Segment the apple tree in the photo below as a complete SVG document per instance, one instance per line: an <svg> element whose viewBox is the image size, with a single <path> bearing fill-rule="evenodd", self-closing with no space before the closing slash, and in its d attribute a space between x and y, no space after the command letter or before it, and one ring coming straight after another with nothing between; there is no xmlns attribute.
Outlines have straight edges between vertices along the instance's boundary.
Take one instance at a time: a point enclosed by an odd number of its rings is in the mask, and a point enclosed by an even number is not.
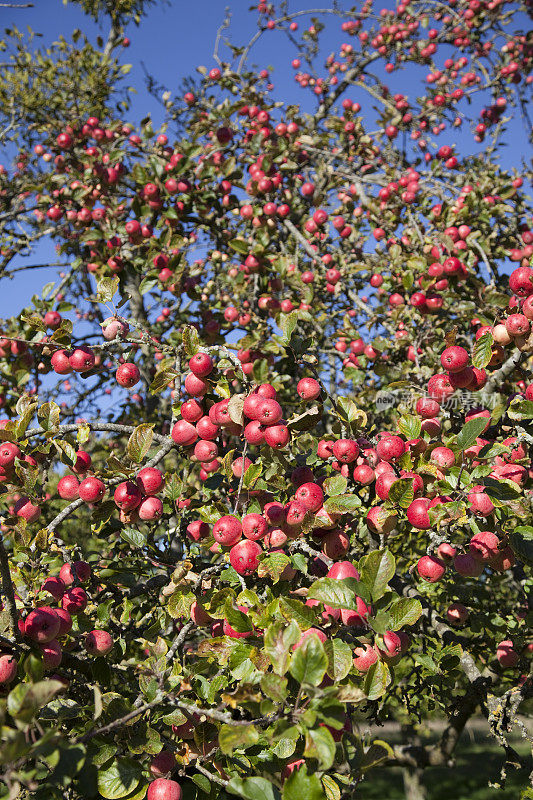
<svg viewBox="0 0 533 800"><path fill-rule="evenodd" d="M339 4L316 10L261 2L249 10L257 30L248 42L232 41L230 18L221 20L211 65L198 65L180 87L148 83L161 104L161 121L131 118L127 55L150 4L139 0L78 0L83 11L110 31L102 40L78 30L50 46L13 26L4 33L0 79L0 265L3 284L22 273L27 277L27 305L7 310L0 337L0 486L2 512L0 550L0 796L8 798L166 800L342 800L362 796L374 770L402 767L407 798L424 798L423 770L453 764L454 752L467 720L481 713L502 752L501 766L486 777L502 785L510 771L528 764L509 739L511 732L532 741L522 720L532 695L532 483L533 224L525 163L533 45L527 33L528 3L488 0L402 1L393 8ZM274 66L285 78L276 87L271 66L254 64L255 47L267 39L291 43L292 61ZM424 744L417 727L428 720L441 720L440 740ZM301 93L300 105L285 100L289 74ZM403 733L400 744L379 731L385 721ZM37 267L54 276L40 292Z"/></svg>

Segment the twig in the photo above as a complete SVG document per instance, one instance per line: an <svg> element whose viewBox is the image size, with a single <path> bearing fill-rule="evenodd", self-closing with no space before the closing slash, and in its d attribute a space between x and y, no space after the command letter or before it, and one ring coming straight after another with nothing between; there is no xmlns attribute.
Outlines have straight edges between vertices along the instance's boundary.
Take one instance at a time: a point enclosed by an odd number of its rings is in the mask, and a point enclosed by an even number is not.
<svg viewBox="0 0 533 800"><path fill-rule="evenodd" d="M238 486L237 494L234 506L233 513L235 514L237 510L239 503L243 484L245 469L245 461L248 442L245 438L243 450L241 458L242 460L241 469L241 473Z"/></svg>
<svg viewBox="0 0 533 800"><path fill-rule="evenodd" d="M19 642L21 638L18 626L18 614L15 601L14 590L11 576L8 556L1 538L0 539L0 575L2 586L2 591L5 598L5 603L10 619L10 625L13 637Z"/></svg>
<svg viewBox="0 0 533 800"><path fill-rule="evenodd" d="M522 352L517 350L504 362L500 368L493 373L483 388L483 391L488 394L492 393L496 388L500 386L505 379L510 375L519 364L523 354Z"/></svg>
<svg viewBox="0 0 533 800"><path fill-rule="evenodd" d="M483 249L476 239L468 238L467 244L475 247L480 254L488 273L491 282L490 285L493 286L497 283L497 276L493 268L490 264L488 260L487 256Z"/></svg>
<svg viewBox="0 0 533 800"><path fill-rule="evenodd" d="M194 622L187 622L183 627L179 633L171 647L165 657L169 660L172 659L178 649L185 639L190 630L194 627Z"/></svg>
<svg viewBox="0 0 533 800"><path fill-rule="evenodd" d="M211 781L215 782L219 785L226 787L229 782L224 780L218 776L213 774L197 763L195 763L195 769L201 773L205 776Z"/></svg>

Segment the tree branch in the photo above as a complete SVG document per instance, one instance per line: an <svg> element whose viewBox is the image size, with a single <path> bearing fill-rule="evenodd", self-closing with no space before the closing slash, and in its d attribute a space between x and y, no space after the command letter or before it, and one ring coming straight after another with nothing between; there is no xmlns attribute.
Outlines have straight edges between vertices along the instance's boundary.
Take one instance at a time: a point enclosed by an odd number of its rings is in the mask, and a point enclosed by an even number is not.
<svg viewBox="0 0 533 800"><path fill-rule="evenodd" d="M14 591L10 570L8 555L5 548L2 540L0 536L0 576L5 603L10 619L10 624L12 635L16 641L20 641L21 637L18 625L18 613L15 600Z"/></svg>

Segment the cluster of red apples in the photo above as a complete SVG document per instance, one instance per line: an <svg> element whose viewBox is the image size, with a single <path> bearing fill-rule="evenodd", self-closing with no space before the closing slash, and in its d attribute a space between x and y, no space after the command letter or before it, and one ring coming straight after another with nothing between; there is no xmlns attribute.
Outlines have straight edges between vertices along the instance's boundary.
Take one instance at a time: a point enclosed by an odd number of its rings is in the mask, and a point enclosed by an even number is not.
<svg viewBox="0 0 533 800"><path fill-rule="evenodd" d="M57 668L61 663L65 646L70 653L76 646L76 639L67 639L73 628L73 617L83 613L88 603L88 594L80 583L86 583L91 577L91 566L84 561L63 564L57 576L48 576L37 595L51 596L58 606L36 604L34 608L19 618L18 625L20 633L41 656L41 660L44 671L49 672ZM96 629L84 635L83 647L89 655L99 656L107 655L113 647L113 639L108 631ZM0 655L0 689L13 681L17 675L18 659L13 655L5 653Z"/></svg>

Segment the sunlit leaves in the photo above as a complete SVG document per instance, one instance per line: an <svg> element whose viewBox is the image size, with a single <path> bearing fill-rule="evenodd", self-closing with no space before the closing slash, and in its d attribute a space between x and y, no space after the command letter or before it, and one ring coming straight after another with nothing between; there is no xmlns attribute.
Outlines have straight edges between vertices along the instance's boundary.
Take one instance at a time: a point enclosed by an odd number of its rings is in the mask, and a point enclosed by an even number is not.
<svg viewBox="0 0 533 800"><path fill-rule="evenodd" d="M153 426L149 424L142 424L137 426L130 436L127 447L127 452L130 458L137 463L140 463L144 458L150 449L153 439Z"/></svg>
<svg viewBox="0 0 533 800"><path fill-rule="evenodd" d="M316 686L321 682L324 677L328 664L328 658L326 654L322 643L316 634L312 633L305 638L302 644L297 647L292 656L290 664L290 673L300 684Z"/></svg>

